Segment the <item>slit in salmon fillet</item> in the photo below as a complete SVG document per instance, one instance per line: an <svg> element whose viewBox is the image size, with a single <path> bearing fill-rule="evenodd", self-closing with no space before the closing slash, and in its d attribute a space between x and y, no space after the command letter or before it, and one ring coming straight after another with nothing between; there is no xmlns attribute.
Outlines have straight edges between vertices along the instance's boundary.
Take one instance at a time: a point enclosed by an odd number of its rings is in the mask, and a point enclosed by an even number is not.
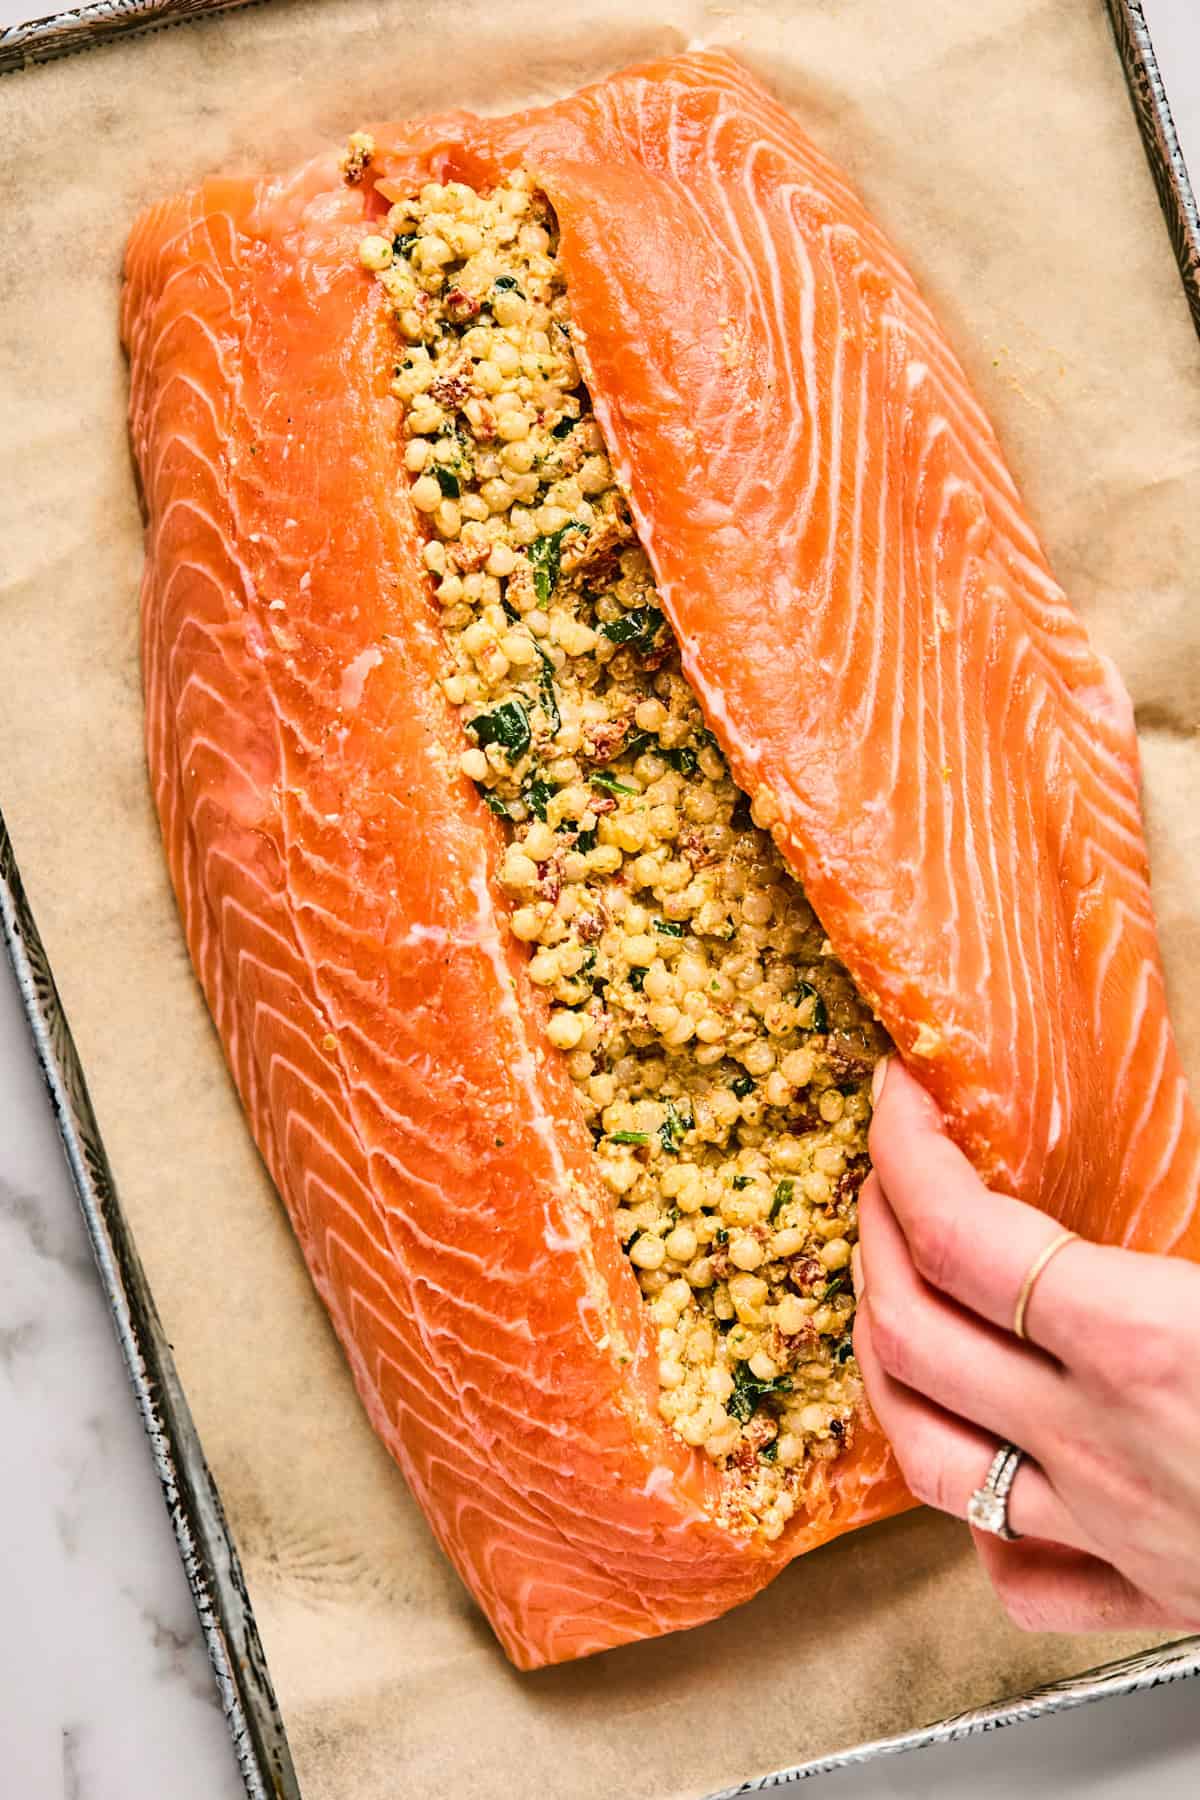
<svg viewBox="0 0 1200 1800"><path fill-rule="evenodd" d="M863 1396L851 1340L857 1195L866 1172L871 1073L888 1040L831 950L801 887L764 827L772 821L738 789L689 685L572 349L570 297L558 263L554 210L524 169L485 192L457 182L390 191L390 210L360 242L360 262L381 284L396 327L391 389L402 405L402 457L413 503L425 522L425 554L447 650L443 689L464 724L461 768L509 832L500 878L511 899L510 930L530 949L529 975L547 999L546 1037L566 1061L595 1145L619 1235L658 1333L659 1414L727 1474L727 1516L776 1538L802 1501L807 1469L848 1449ZM347 179L369 151L360 135L347 152Z"/></svg>

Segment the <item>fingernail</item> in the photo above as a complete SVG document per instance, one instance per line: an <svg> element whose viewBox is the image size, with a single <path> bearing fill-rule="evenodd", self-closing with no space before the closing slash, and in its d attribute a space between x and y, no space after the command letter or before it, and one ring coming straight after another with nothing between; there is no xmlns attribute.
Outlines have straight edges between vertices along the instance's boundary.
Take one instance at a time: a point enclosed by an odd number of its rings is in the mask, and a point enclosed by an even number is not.
<svg viewBox="0 0 1200 1800"><path fill-rule="evenodd" d="M890 1054L883 1057L877 1062L873 1071L871 1093L873 1107L877 1107L884 1087L891 1058Z"/></svg>
<svg viewBox="0 0 1200 1800"><path fill-rule="evenodd" d="M860 1304L865 1296L865 1284L863 1274L862 1257L860 1247L856 1244L852 1251L851 1264L853 1288L856 1297Z"/></svg>

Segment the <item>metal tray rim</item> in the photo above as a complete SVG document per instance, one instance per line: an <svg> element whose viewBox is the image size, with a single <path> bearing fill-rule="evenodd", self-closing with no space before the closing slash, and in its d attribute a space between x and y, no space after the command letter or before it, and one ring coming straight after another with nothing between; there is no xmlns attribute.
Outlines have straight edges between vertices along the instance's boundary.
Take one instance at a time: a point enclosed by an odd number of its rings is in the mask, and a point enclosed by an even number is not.
<svg viewBox="0 0 1200 1800"><path fill-rule="evenodd" d="M249 1800L303 1800L239 1560L144 1270L123 1214L77 1049L22 882L10 836L0 811L0 934L6 946L174 1531ZM835 1754L758 1776L705 1797L716 1800L792 1785L818 1774L937 1743L946 1743L1092 1702L1200 1675L1200 1634L904 1733L848 1747ZM1139 0L1105 0L1133 106L1196 329L1200 334L1200 217ZM263 0L96 0L93 4L0 31L0 74L107 43L115 36L158 29Z"/></svg>
<svg viewBox="0 0 1200 1800"><path fill-rule="evenodd" d="M236 1549L147 1279L122 1210L74 1040L20 876L5 819L0 810L0 934L9 955L92 1248L196 1608L248 1800L302 1800Z"/></svg>
<svg viewBox="0 0 1200 1800"><path fill-rule="evenodd" d="M927 1726L854 1746L835 1754L778 1770L706 1796L703 1800L736 1800L740 1796L785 1787L815 1776L932 1745L946 1744L1086 1705L1200 1675L1200 1636L1192 1636L1037 1688L1024 1695L1001 1700L957 1714Z"/></svg>

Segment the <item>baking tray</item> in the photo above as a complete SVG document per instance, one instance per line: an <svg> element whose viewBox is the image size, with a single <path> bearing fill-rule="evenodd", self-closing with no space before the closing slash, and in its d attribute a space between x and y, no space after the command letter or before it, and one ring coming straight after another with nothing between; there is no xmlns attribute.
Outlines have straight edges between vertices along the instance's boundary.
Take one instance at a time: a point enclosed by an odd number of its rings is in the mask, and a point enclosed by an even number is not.
<svg viewBox="0 0 1200 1800"><path fill-rule="evenodd" d="M100 1273L190 1585L247 1793L256 1800L301 1800L300 1789L237 1555L141 1261L120 1204L79 1057L0 812L0 929L17 981ZM900 1734L856 1745L830 1756L758 1777L708 1800L792 1785L812 1775L928 1744L948 1742L1093 1701L1200 1674L1200 1636L1195 1636ZM1193 320L1200 335L1200 220L1141 6L1134 0L1106 0L1115 41ZM120 33L169 28L197 15L255 3L251 0L101 0L96 4L0 31L0 74L105 43Z"/></svg>

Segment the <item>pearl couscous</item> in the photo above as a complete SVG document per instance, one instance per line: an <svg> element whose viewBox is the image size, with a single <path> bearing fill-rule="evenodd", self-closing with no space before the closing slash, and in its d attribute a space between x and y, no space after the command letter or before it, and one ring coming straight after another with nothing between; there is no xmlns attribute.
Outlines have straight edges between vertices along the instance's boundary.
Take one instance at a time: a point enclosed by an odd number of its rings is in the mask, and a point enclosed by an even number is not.
<svg viewBox="0 0 1200 1800"><path fill-rule="evenodd" d="M807 1468L847 1446L861 1389L851 1345L850 1259L867 1150L870 1074L887 1041L832 952L802 890L731 775L690 688L572 351L569 297L556 259L557 229L549 204L520 170L491 192L433 183L397 201L360 245L360 264L381 284L396 324L393 393L403 405L403 459L446 640L445 694L464 722L461 768L509 831L499 877L511 898L511 930L530 949L529 976L549 1002L547 1037L566 1057L613 1204L614 1222L658 1332L661 1415L686 1442L735 1473L733 1509L774 1537L800 1502ZM371 147L357 140L348 166L360 173Z"/></svg>

